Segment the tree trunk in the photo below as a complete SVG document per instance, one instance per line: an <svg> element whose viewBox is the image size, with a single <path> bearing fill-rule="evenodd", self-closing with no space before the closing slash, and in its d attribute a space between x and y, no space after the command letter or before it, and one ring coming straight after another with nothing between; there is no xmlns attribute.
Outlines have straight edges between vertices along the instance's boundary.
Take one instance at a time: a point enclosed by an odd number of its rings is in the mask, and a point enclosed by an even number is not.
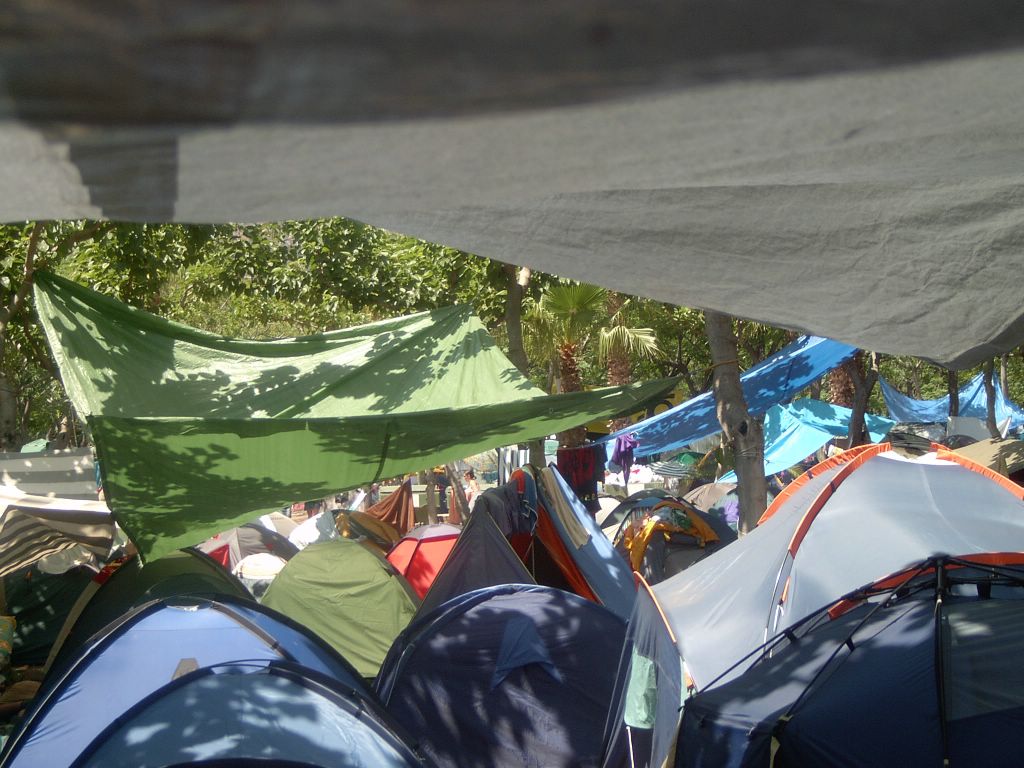
<svg viewBox="0 0 1024 768"><path fill-rule="evenodd" d="M828 376L829 396L829 402L833 404L852 409L856 398L856 378L863 375L861 365L860 350L853 357L831 371Z"/></svg>
<svg viewBox="0 0 1024 768"><path fill-rule="evenodd" d="M625 386L632 383L632 365L629 354L624 350L616 348L609 350L607 358L607 383L611 386ZM625 296L610 290L607 295L607 310L610 318L614 318L621 309L625 301ZM629 426L631 421L627 415L609 421L608 425L611 432L616 432Z"/></svg>
<svg viewBox="0 0 1024 768"><path fill-rule="evenodd" d="M871 438L866 426L866 415L868 402L872 391L878 379L878 359L875 353L870 354L870 364L865 364L864 351L858 351L852 361L851 371L854 388L854 395L848 436L847 447L850 448L870 442Z"/></svg>
<svg viewBox="0 0 1024 768"><path fill-rule="evenodd" d="M24 441L21 433L19 416L18 399L5 373L0 372L0 451L9 452L15 452L19 450Z"/></svg>
<svg viewBox="0 0 1024 768"><path fill-rule="evenodd" d="M529 372L529 364L523 341L522 312L522 302L530 277L530 270L527 266L518 270L512 265L505 265L506 273L508 277L507 288L507 297L505 311L505 324L509 347L508 357L519 370L526 376Z"/></svg>
<svg viewBox="0 0 1024 768"><path fill-rule="evenodd" d="M951 369L946 371L947 389L949 400L949 417L954 418L959 416L959 386L958 375L956 371Z"/></svg>
<svg viewBox="0 0 1024 768"><path fill-rule="evenodd" d="M583 388L578 362L578 348L575 343L567 342L562 345L559 350L559 372L563 392L580 392ZM564 431L558 434L559 444L564 447L573 448L582 446L586 441L586 426L581 426Z"/></svg>
<svg viewBox="0 0 1024 768"><path fill-rule="evenodd" d="M733 332L731 317L716 312L705 311L705 322L713 363L713 389L716 401L717 414L726 440L733 450L740 502L739 533L744 534L753 530L766 507L767 485L764 473L764 451L763 428L761 421L750 417L740 381L736 338Z"/></svg>
<svg viewBox="0 0 1024 768"><path fill-rule="evenodd" d="M427 476L425 492L426 496L426 509L427 523L434 524L438 522L437 514L438 512L438 499L433 472L429 472Z"/></svg>
<svg viewBox="0 0 1024 768"><path fill-rule="evenodd" d="M522 302L532 274L530 268L525 266L518 269L512 265L506 265L506 273L508 277L508 285L505 315L505 323L509 346L509 358L524 376L529 376L529 363L523 340L522 311ZM526 444L530 454L530 463L536 466L543 467L545 463L543 440L532 440Z"/></svg>
<svg viewBox="0 0 1024 768"><path fill-rule="evenodd" d="M995 387L993 381L993 373L994 365L992 359L987 359L983 366L983 383L987 401L986 418L986 425L990 434L994 438L999 437L999 431L996 423L995 410Z"/></svg>
<svg viewBox="0 0 1024 768"><path fill-rule="evenodd" d="M452 524L463 524L467 522L469 518L470 512L469 506L461 480L452 464L445 464L445 470L453 495L454 504L453 505L447 521Z"/></svg>

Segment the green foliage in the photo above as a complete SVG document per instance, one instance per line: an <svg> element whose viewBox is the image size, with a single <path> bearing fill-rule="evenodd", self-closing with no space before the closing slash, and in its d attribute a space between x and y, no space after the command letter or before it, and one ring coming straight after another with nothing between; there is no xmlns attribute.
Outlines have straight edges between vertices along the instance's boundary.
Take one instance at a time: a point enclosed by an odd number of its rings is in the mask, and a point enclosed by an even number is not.
<svg viewBox="0 0 1024 768"><path fill-rule="evenodd" d="M507 266L446 247L339 219L245 225L196 226L52 221L42 225L36 262L104 293L187 324L228 336L270 338L303 335L457 303L469 303L502 345L509 275ZM617 347L628 352L636 379L683 375L688 397L710 387L711 360L701 311L638 298L626 298L610 318L607 290L534 272L524 298L524 341L531 363L531 378L542 387L558 367L558 352L568 341L576 348L578 372L585 386L604 385L609 352ZM43 436L70 411L66 399L53 374L48 351L30 309L12 317L1 346L3 371L15 393L25 438ZM925 399L946 394L945 372L922 360L883 356L880 374L903 392ZM6 307L22 283L32 223L0 225L0 297ZM789 342L795 334L749 321L736 321L741 369L747 369ZM1024 403L1024 354L1019 350L1008 357L1010 399ZM885 413L880 392L876 386L868 410ZM977 370L959 373L963 385Z"/></svg>

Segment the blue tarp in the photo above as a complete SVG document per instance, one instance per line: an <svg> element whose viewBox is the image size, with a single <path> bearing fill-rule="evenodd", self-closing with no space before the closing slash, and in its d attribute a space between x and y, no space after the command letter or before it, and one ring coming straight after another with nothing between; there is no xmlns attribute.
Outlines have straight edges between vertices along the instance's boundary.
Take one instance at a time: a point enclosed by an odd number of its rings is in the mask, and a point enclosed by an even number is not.
<svg viewBox="0 0 1024 768"><path fill-rule="evenodd" d="M753 415L763 415L772 406L789 400L824 374L838 366L856 352L855 347L825 338L802 337L741 375L741 381L749 412ZM640 456L678 451L691 442L722 430L717 418L714 393L706 392L669 410L631 426L606 438L610 458L616 436L633 433L640 442L633 455Z"/></svg>
<svg viewBox="0 0 1024 768"><path fill-rule="evenodd" d="M883 379L879 379L885 401L891 417L902 423L946 423L949 416L949 395L927 401L912 398L897 391ZM986 419L988 403L983 382L983 374L979 374L959 390L959 416ZM1024 409L1008 400L1003 394L1000 387L996 386L995 420L998 425L1009 417L1011 430L1024 425Z"/></svg>
<svg viewBox="0 0 1024 768"><path fill-rule="evenodd" d="M834 438L848 436L851 409L804 397L789 404L772 406L766 414L764 424L765 450L765 475L771 475L792 467L819 449ZM865 414L865 422L872 442L880 442L896 422L891 419L871 414ZM718 482L738 482L735 473L731 471L720 478Z"/></svg>

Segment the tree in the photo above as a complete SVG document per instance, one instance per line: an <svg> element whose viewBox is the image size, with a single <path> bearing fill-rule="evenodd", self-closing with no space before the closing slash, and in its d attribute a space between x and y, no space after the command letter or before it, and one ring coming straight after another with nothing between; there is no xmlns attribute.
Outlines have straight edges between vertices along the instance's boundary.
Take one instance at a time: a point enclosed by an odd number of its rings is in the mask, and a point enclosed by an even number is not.
<svg viewBox="0 0 1024 768"><path fill-rule="evenodd" d="M1000 436L995 414L995 387L993 381L994 364L991 358L985 361L983 365L983 385L986 396L987 403L986 414L986 425L991 437L996 438Z"/></svg>
<svg viewBox="0 0 1024 768"><path fill-rule="evenodd" d="M557 374L559 392L583 391L584 387L584 354L593 339L597 337L596 362L606 364L605 377L610 383L615 376L617 383L626 384L631 380L631 356L657 356L657 345L652 329L630 327L624 310L630 305L625 298L609 300L609 291L599 287L567 281L546 286L539 302L526 313L533 340L531 344L541 359L550 359ZM567 447L578 447L586 441L586 428L582 426L559 434L560 443ZM609 306L616 308L615 314L609 317Z"/></svg>
<svg viewBox="0 0 1024 768"><path fill-rule="evenodd" d="M713 362L712 380L718 418L726 441L734 454L740 502L739 530L742 535L754 529L766 507L767 485L764 473L764 448L763 427L761 421L750 417L740 381L737 341L731 316L705 310L706 329Z"/></svg>
<svg viewBox="0 0 1024 768"><path fill-rule="evenodd" d="M0 374L0 451L18 450L27 437L33 418L33 409L41 399L54 406L56 373L38 328L31 316L32 292L36 271L60 264L86 242L102 237L111 231L113 225L106 223L36 223L0 227L0 244L2 248L2 273L3 301L0 307L0 360L4 364ZM71 415L69 410L59 421L69 428Z"/></svg>

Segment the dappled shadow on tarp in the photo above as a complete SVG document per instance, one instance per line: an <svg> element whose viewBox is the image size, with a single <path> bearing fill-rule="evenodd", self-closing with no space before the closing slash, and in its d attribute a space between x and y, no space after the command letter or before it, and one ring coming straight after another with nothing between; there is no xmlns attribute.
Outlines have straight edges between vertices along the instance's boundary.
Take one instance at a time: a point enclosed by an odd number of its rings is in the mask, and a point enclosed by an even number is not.
<svg viewBox="0 0 1024 768"><path fill-rule="evenodd" d="M74 405L88 420L97 446L107 502L147 558L190 545L263 512L429 466L635 409L671 390L674 380L636 387L545 397L507 360L468 307L447 308L317 336L266 342L228 339L169 322L51 275L39 274L36 294L40 317Z"/></svg>
<svg viewBox="0 0 1024 768"><path fill-rule="evenodd" d="M249 341L218 336L165 320L46 273L38 275L36 295L40 317L73 401L82 414L133 417L198 417L243 418L341 417L422 410L523 399L542 394L507 359L468 306L455 306L306 337L265 341Z"/></svg>
<svg viewBox="0 0 1024 768"><path fill-rule="evenodd" d="M412 413L335 419L137 419L98 416L89 418L104 474L104 489L115 516L146 556L154 556L195 543L261 512L274 510L297 499L312 499L386 477L398 476L504 444L519 442L578 424L591 416L626 412L673 387L673 379L643 385L541 397L525 401Z"/></svg>
<svg viewBox="0 0 1024 768"><path fill-rule="evenodd" d="M602 729L612 691L615 666L624 636L625 624L607 610L574 595L550 588L520 585L490 588L461 596L418 620L397 640L382 669L377 688L388 711L439 766L597 766L600 753ZM509 651L511 634L522 645ZM524 621L536 632L522 632Z"/></svg>

